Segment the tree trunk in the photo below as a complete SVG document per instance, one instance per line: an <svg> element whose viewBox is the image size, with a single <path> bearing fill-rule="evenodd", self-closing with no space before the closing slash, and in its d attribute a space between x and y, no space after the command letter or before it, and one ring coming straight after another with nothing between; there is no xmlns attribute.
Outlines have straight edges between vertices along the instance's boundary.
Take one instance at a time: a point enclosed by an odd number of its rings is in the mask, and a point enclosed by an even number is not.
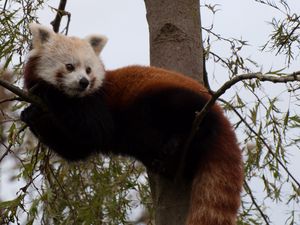
<svg viewBox="0 0 300 225"><path fill-rule="evenodd" d="M200 7L199 0L145 0L150 34L150 65L160 67L180 72L197 80L203 83L203 53L200 16ZM179 180L175 182L164 178L156 174L148 173L155 211L155 225L184 225L189 208L190 194L191 186L185 184Z"/></svg>
<svg viewBox="0 0 300 225"><path fill-rule="evenodd" d="M200 7L199 0L145 0L150 36L150 64L155 66L177 71L200 81L201 83L203 80L203 53L200 16Z"/></svg>

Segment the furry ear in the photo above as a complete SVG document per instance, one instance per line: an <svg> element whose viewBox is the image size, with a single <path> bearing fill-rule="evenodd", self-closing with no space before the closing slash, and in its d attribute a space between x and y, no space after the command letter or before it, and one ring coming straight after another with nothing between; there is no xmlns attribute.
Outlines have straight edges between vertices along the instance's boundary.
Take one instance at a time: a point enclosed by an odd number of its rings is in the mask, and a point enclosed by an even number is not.
<svg viewBox="0 0 300 225"><path fill-rule="evenodd" d="M33 48L40 48L44 43L49 42L50 39L55 35L54 31L53 31L47 27L36 23L32 23L28 25L30 26L29 27L33 37L32 38L32 42Z"/></svg>
<svg viewBox="0 0 300 225"><path fill-rule="evenodd" d="M108 41L107 37L106 37L102 35L91 35L87 37L86 36L85 40L88 41L94 50L97 56L98 55L99 55L103 48L107 42Z"/></svg>

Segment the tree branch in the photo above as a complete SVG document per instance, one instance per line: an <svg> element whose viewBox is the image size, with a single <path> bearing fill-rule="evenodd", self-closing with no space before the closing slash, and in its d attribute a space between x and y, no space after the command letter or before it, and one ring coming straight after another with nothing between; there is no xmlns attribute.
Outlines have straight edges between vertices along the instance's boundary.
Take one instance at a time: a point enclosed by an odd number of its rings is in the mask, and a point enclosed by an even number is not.
<svg viewBox="0 0 300 225"><path fill-rule="evenodd" d="M35 95L29 93L24 91L18 87L14 85L13 85L8 82L4 80L0 79L0 86L1 86L5 88L18 96L24 101L34 104L40 107L44 110L46 111L47 109L47 107L40 98Z"/></svg>
<svg viewBox="0 0 300 225"><path fill-rule="evenodd" d="M60 0L59 6L57 10L56 8L57 13L55 19L51 22L52 28L53 26L53 31L57 33L58 31L59 33L60 23L61 25L61 20L64 15L66 15L65 11L65 7L67 2L67 0Z"/></svg>
<svg viewBox="0 0 300 225"><path fill-rule="evenodd" d="M266 224L266 225L270 225L269 221L270 221L267 215L266 216L260 207L258 203L257 203L255 198L246 180L244 180L244 186L245 190L249 195L253 203L259 212Z"/></svg>
<svg viewBox="0 0 300 225"><path fill-rule="evenodd" d="M196 134L203 119L220 96L222 95L235 84L243 80L257 79L261 81L269 81L275 83L285 83L289 82L300 81L300 71L299 71L286 75L280 76L268 75L271 73L262 74L262 72L237 75L230 80L224 83L221 88L220 88L212 95L210 99L201 110L200 112L196 112L196 116L194 120L190 134L185 144L181 161L177 173L176 178L182 177L187 156L188 150L192 141Z"/></svg>
<svg viewBox="0 0 300 225"><path fill-rule="evenodd" d="M269 81L275 83L285 83L289 82L300 81L300 71L298 71L291 74L283 76L277 76L259 73L253 73L238 75L233 78L225 83L225 84L214 93L211 98L197 115L193 123L193 130L191 134L189 139L191 139L192 140L195 134L199 128L199 126L205 116L213 105L214 105L218 98L234 85L239 82L243 80L257 79L261 81ZM188 148L189 146L189 142L186 147Z"/></svg>

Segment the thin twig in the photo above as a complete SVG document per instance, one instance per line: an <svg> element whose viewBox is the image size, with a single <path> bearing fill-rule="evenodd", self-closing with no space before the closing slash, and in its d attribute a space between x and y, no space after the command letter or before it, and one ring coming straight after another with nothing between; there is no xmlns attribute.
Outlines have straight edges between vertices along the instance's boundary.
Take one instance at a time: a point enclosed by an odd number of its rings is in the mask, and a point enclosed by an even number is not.
<svg viewBox="0 0 300 225"><path fill-rule="evenodd" d="M226 65L228 69L232 72L233 75L234 73L234 72L230 65L229 66L229 62L225 62L227 61L225 60L221 57L219 56L215 53L211 51L209 51L209 54L212 55L214 62L219 62L219 61L225 65Z"/></svg>
<svg viewBox="0 0 300 225"><path fill-rule="evenodd" d="M10 143L9 146L6 147L6 150L0 158L0 163L2 161L11 150L12 146L12 143ZM5 146L7 146L2 143L1 144Z"/></svg>
<svg viewBox="0 0 300 225"><path fill-rule="evenodd" d="M6 151L4 153L0 158L0 162L4 159L6 155L10 152L12 147L13 147L13 143L16 141L11 141L7 147L5 144L1 143L5 148L6 146ZM28 127L25 123L24 125L20 127L20 128L16 134L14 138L15 138L21 134L19 133L21 133Z"/></svg>
<svg viewBox="0 0 300 225"><path fill-rule="evenodd" d="M67 23L65 29L64 29L66 37L68 35L69 27L71 20L71 13L67 12L65 12L67 16L68 20L67 18Z"/></svg>
<svg viewBox="0 0 300 225"><path fill-rule="evenodd" d="M9 0L5 0L4 6L2 12L3 14L6 10L6 8L8 1Z"/></svg>
<svg viewBox="0 0 300 225"><path fill-rule="evenodd" d="M282 49L288 42L291 38L294 33L300 26L300 22L298 21L298 23L291 31L287 36L286 34L285 40L279 45L281 45L277 52L280 53ZM295 20L299 20L300 16L298 16Z"/></svg>
<svg viewBox="0 0 300 225"><path fill-rule="evenodd" d="M266 224L266 225L270 225L269 220L269 218L264 213L261 209L258 203L257 203L255 198L246 180L244 180L244 187L246 191L249 195L253 203L259 212Z"/></svg>
<svg viewBox="0 0 300 225"><path fill-rule="evenodd" d="M205 52L203 52L203 81L204 85L209 92L211 91L211 90L208 78L208 74L206 68Z"/></svg>
<svg viewBox="0 0 300 225"><path fill-rule="evenodd" d="M0 101L0 104L7 103L5 102L18 101L23 101L23 99L19 97L14 97L12 98L4 99Z"/></svg>

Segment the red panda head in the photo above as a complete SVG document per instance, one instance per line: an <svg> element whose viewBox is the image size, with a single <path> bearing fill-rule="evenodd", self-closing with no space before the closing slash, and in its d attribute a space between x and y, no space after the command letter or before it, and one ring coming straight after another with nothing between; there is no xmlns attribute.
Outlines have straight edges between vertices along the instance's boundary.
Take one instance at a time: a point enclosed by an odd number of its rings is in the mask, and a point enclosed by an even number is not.
<svg viewBox="0 0 300 225"><path fill-rule="evenodd" d="M32 45L33 49L30 51L24 72L25 86L29 89L41 80L54 86L69 96L76 96L80 97L85 96L94 92L102 85L105 74L105 69L99 57L100 53L107 41L106 37L99 35L92 35L84 39L80 39L75 37L69 37L56 33L44 26L37 24L30 24L30 29L32 33Z"/></svg>

